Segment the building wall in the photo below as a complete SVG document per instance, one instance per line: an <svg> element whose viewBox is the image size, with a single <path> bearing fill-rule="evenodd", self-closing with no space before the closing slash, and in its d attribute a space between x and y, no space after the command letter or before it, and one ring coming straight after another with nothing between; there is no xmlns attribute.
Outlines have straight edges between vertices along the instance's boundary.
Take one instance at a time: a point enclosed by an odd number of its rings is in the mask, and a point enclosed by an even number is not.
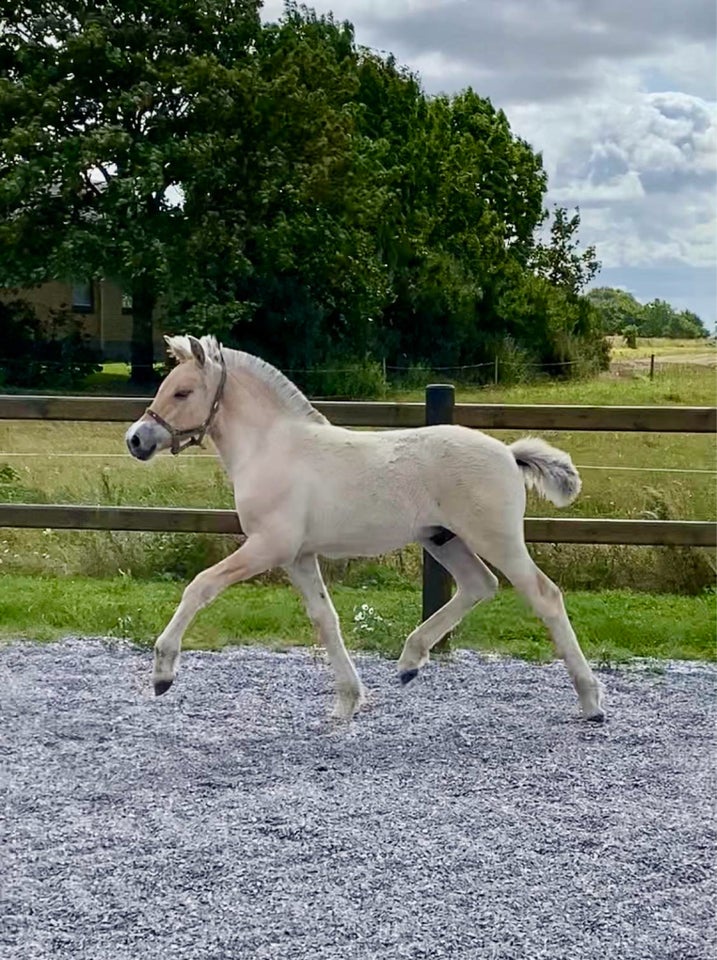
<svg viewBox="0 0 717 960"><path fill-rule="evenodd" d="M112 281L101 280L92 282L92 302L89 308L73 306L73 284L59 281L51 281L37 287L22 289L0 289L0 300L7 302L19 298L30 303L43 323L49 323L53 311L68 310L81 324L83 330L90 339L92 346L97 349L104 360L129 361L131 352L132 322L132 311L122 308L122 289ZM154 350L156 359L164 358L164 346L158 322L155 318Z"/></svg>

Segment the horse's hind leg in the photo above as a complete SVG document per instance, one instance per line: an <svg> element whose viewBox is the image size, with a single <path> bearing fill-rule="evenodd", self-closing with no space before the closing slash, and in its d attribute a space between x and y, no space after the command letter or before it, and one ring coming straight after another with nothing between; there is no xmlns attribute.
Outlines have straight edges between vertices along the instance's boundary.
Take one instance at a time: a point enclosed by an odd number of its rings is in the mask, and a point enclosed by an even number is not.
<svg viewBox="0 0 717 960"><path fill-rule="evenodd" d="M537 566L529 555L521 536L519 543L512 542L513 550L507 550L507 541L502 541L500 550L482 549L483 555L502 571L515 587L528 601L537 615L543 620L550 634L557 653L563 660L579 698L583 713L586 719L598 722L604 721L603 694L602 685L595 677L584 656L566 612L561 591Z"/></svg>
<svg viewBox="0 0 717 960"><path fill-rule="evenodd" d="M421 538L419 542L454 578L457 588L455 594L447 603L420 625L408 636L398 663L399 676L403 683L407 683L417 675L418 671L428 660L431 648L462 620L465 615L477 602L493 597L498 587L498 580L485 564L474 554L460 537L453 535L442 544L429 537Z"/></svg>
<svg viewBox="0 0 717 960"><path fill-rule="evenodd" d="M316 629L320 640L325 647L336 678L337 694L332 716L341 719L350 719L362 704L364 696L363 688L353 663L345 647L337 614L324 583L316 555L306 555L285 568L292 583L303 597L308 615Z"/></svg>

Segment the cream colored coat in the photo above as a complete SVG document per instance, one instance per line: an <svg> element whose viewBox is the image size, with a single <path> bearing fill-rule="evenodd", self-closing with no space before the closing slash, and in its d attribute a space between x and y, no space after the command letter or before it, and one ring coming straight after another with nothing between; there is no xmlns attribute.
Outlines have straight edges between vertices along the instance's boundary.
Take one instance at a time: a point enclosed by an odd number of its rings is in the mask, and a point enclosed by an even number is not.
<svg viewBox="0 0 717 960"><path fill-rule="evenodd" d="M571 502L580 490L580 479L568 455L536 438L526 438L508 446L484 434L458 426L439 426L408 430L359 432L332 426L280 372L252 355L220 347L213 338L167 337L170 352L179 362L161 385L150 410L126 432L127 447L136 458L146 460L177 442L177 435L199 437L207 429L233 485L237 511L247 540L234 554L198 575L187 587L179 607L155 645L154 685L157 693L166 692L176 676L183 633L196 612L229 585L282 566L302 596L337 676L336 717L349 718L363 702L363 689L342 639L338 618L319 570L317 556L340 557L381 554L417 541L452 574L458 588L449 603L410 633L397 666L403 683L413 679L427 661L430 649L479 601L495 594L497 579L480 557L499 568L542 617L574 684L586 719L603 720L602 691L579 647L559 590L531 560L522 537L527 485L560 506Z"/></svg>

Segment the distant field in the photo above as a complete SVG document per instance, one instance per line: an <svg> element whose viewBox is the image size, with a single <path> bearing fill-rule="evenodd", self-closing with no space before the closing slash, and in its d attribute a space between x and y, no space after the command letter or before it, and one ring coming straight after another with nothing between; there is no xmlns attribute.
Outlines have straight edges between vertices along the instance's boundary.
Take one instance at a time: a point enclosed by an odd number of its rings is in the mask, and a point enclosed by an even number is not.
<svg viewBox="0 0 717 960"><path fill-rule="evenodd" d="M653 354L659 363L667 360L684 363L698 363L707 362L717 363L717 342L714 338L701 340L689 339L649 338L638 338L636 348L626 347L623 336L607 338L611 341L611 360L616 361L642 359L648 359Z"/></svg>
<svg viewBox="0 0 717 960"><path fill-rule="evenodd" d="M717 400L717 375L715 369L700 365L670 365L659 369L653 381L649 379L648 368L617 370L603 373L590 380L565 381L549 380L517 385L490 385L472 388L458 385L456 389L456 400L462 402L491 403L600 405L714 405ZM424 397L424 389L388 389L388 399L421 401ZM451 383L451 376L438 372L432 382Z"/></svg>

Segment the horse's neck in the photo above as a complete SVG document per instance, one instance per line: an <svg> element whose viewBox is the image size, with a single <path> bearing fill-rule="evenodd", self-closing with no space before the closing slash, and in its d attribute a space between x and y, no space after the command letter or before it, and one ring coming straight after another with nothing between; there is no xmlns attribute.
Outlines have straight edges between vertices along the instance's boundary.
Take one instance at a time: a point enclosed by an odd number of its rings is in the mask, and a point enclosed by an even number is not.
<svg viewBox="0 0 717 960"><path fill-rule="evenodd" d="M228 473L238 470L255 456L261 447L265 447L272 434L280 428L300 422L306 418L288 408L284 400L272 390L270 386L250 372L239 369L231 371L227 379L224 396L212 435L213 442Z"/></svg>

